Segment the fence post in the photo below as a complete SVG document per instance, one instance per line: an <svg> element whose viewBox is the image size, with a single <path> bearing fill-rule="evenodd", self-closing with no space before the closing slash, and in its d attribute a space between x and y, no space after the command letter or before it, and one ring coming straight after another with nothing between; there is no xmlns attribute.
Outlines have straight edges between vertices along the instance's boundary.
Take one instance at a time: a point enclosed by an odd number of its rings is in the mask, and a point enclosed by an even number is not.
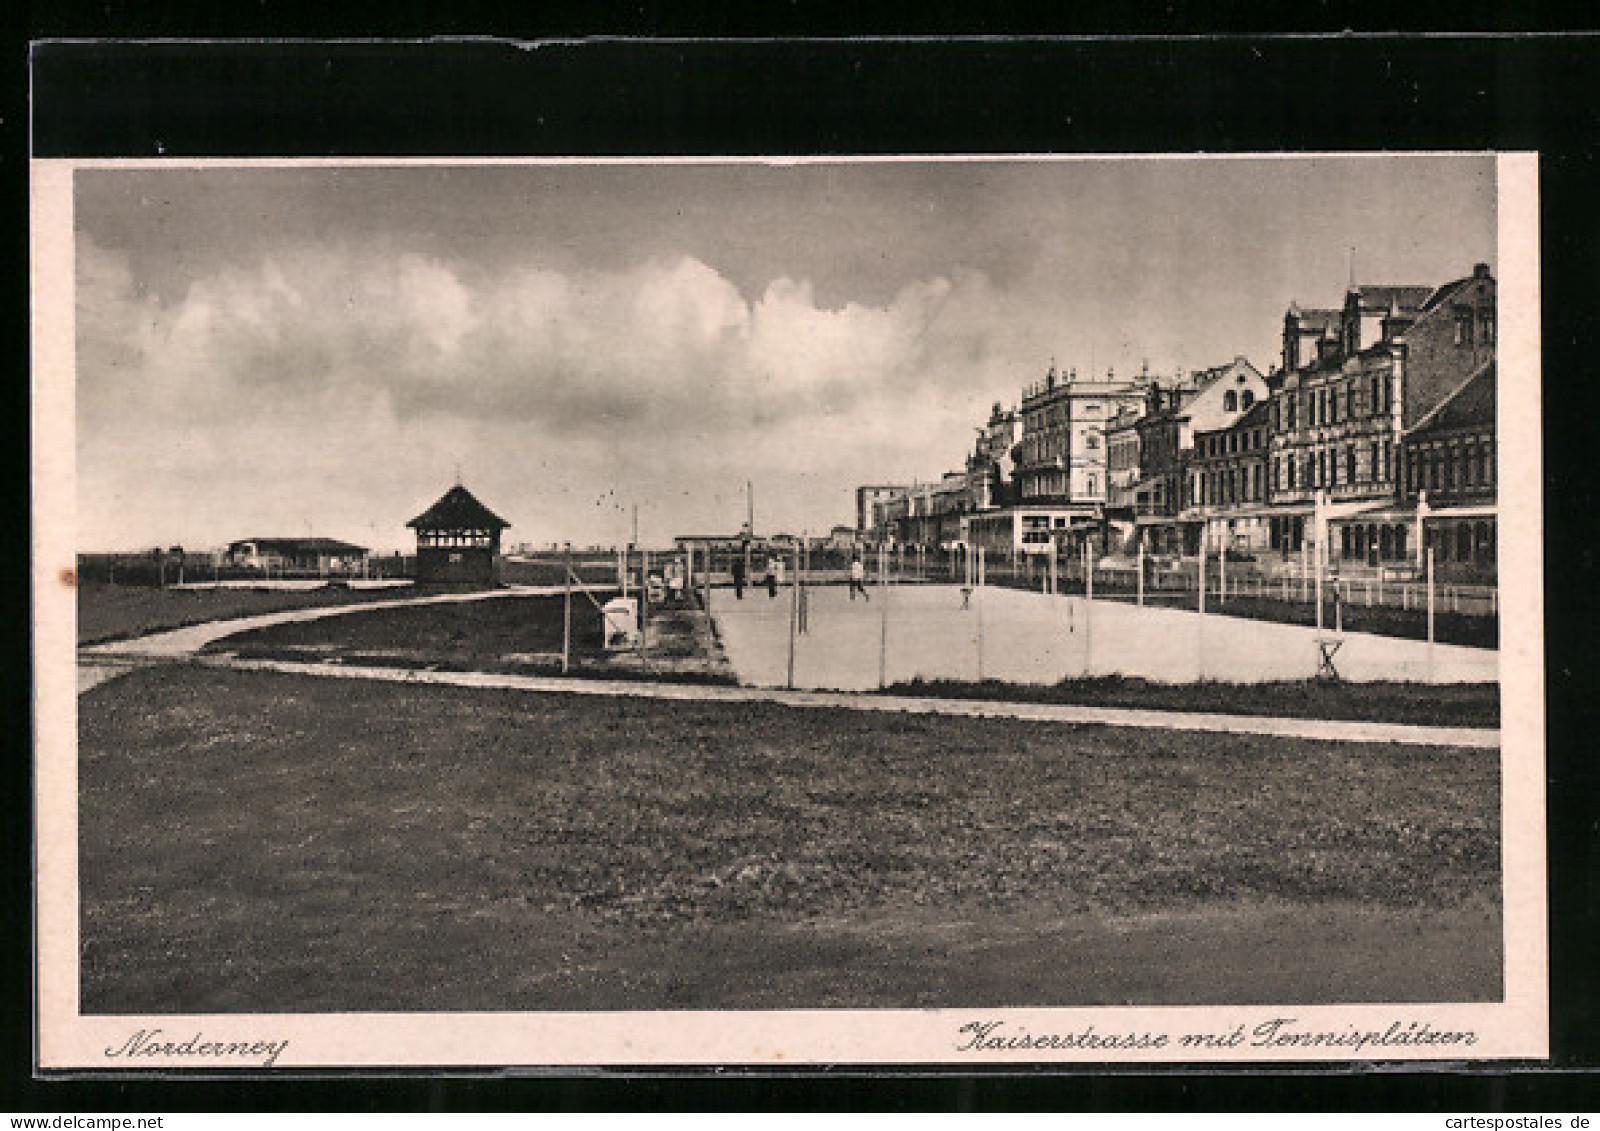
<svg viewBox="0 0 1600 1131"><path fill-rule="evenodd" d="M1426 625L1428 682L1433 683L1435 674L1435 657L1434 653L1435 625L1434 547L1429 546L1427 552L1427 608Z"/></svg>
<svg viewBox="0 0 1600 1131"><path fill-rule="evenodd" d="M570 668L572 613L572 554L571 543L567 542L565 547L564 564L564 605L562 671L566 675Z"/></svg>
<svg viewBox="0 0 1600 1131"><path fill-rule="evenodd" d="M786 686L792 690L794 686L796 635L798 628L799 598L798 567L799 559L797 550L796 555L796 576L791 582L790 616L789 621Z"/></svg>
<svg viewBox="0 0 1600 1131"><path fill-rule="evenodd" d="M1319 542L1312 556L1314 560L1314 589L1316 605L1315 625L1319 635L1323 628L1323 606L1322 585L1323 563L1323 544Z"/></svg>
<svg viewBox="0 0 1600 1131"><path fill-rule="evenodd" d="M1094 557L1093 546L1087 537L1084 543L1084 554L1086 578L1086 590L1084 636L1085 645L1084 652L1084 677L1089 677L1093 675L1092 658L1092 646Z"/></svg>
<svg viewBox="0 0 1600 1131"><path fill-rule="evenodd" d="M975 577L974 598L976 602L976 647L977 679L980 684L985 680L984 663L983 584L984 578L984 548L978 547L975 569Z"/></svg>
<svg viewBox="0 0 1600 1131"><path fill-rule="evenodd" d="M641 547L640 551L641 571L641 582L639 587L640 609L640 649L641 659L648 667L649 647L649 626L648 622L649 612L649 551Z"/></svg>

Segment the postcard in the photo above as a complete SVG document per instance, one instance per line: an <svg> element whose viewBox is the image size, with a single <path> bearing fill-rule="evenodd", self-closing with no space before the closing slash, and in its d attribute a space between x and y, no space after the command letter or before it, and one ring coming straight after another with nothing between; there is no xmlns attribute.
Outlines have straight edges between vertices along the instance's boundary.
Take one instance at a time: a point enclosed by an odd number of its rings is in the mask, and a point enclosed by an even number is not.
<svg viewBox="0 0 1600 1131"><path fill-rule="evenodd" d="M1548 1056L1537 155L1517 151L1307 154L481 159L37 159L32 172L38 1067L90 1072L488 1066L661 1068L1507 1061Z"/></svg>

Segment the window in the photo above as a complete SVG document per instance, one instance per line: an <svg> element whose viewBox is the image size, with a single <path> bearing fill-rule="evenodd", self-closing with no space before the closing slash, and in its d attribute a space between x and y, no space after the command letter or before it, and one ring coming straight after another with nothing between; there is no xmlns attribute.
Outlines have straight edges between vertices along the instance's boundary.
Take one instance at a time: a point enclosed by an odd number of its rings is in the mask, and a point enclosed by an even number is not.
<svg viewBox="0 0 1600 1131"><path fill-rule="evenodd" d="M1247 411L1253 406L1255 398L1251 390L1247 389L1241 392L1241 405L1243 409Z"/></svg>
<svg viewBox="0 0 1600 1131"><path fill-rule="evenodd" d="M1480 322L1481 339L1484 345L1490 345L1494 344L1495 328L1494 313L1485 311Z"/></svg>
<svg viewBox="0 0 1600 1131"><path fill-rule="evenodd" d="M1224 395L1224 410L1230 412L1236 411L1238 406L1238 401L1237 394L1232 390L1227 390Z"/></svg>
<svg viewBox="0 0 1600 1131"><path fill-rule="evenodd" d="M1473 331L1474 317L1471 310L1457 310L1455 317L1455 345L1471 345L1473 341Z"/></svg>
<svg viewBox="0 0 1600 1131"><path fill-rule="evenodd" d="M1354 444L1346 445L1345 454L1345 483L1354 483L1356 479L1356 449Z"/></svg>

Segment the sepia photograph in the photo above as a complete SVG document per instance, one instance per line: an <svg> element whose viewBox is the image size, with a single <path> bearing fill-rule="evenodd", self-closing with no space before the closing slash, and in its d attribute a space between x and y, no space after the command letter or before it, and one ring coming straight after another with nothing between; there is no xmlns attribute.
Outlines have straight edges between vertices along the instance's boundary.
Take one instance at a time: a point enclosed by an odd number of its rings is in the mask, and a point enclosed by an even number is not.
<svg viewBox="0 0 1600 1131"><path fill-rule="evenodd" d="M36 335L36 457L39 562L41 1046L45 1064L123 1070L428 1063L543 1064L1480 1059L1546 1051L1538 478L1537 194L1525 154L1417 153L732 159L59 161L35 163ZM443 1015L461 1036L444 1048L427 1031Z"/></svg>

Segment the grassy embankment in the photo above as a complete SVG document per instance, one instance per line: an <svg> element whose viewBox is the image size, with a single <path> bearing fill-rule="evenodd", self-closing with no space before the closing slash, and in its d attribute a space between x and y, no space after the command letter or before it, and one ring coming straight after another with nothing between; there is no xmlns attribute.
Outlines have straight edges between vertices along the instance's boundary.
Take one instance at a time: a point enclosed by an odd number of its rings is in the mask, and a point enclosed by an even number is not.
<svg viewBox="0 0 1600 1131"><path fill-rule="evenodd" d="M82 990L85 1012L871 1007L1482 1000L1500 995L1498 752L1348 744L813 709L481 691L184 668L138 671L81 697Z"/></svg>

